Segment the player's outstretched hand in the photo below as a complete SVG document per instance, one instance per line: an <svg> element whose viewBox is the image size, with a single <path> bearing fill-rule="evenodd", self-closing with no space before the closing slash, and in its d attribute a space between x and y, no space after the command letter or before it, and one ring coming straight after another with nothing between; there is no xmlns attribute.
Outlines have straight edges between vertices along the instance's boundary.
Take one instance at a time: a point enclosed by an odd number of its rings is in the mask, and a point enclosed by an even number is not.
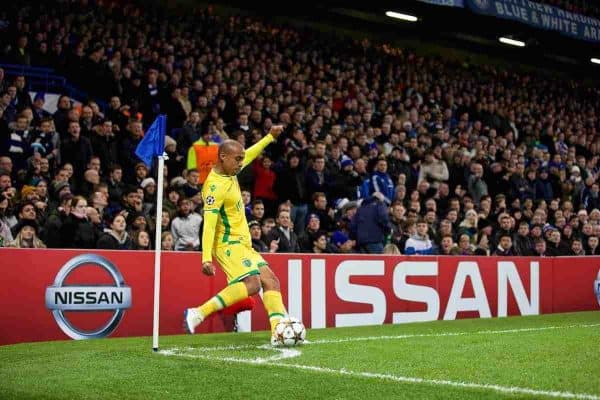
<svg viewBox="0 0 600 400"><path fill-rule="evenodd" d="M212 262L204 262L202 266L202 271L205 275L210 276L216 275L215 274L215 268Z"/></svg>
<svg viewBox="0 0 600 400"><path fill-rule="evenodd" d="M283 131L284 129L283 125L273 125L270 130L269 133L276 139L278 138Z"/></svg>

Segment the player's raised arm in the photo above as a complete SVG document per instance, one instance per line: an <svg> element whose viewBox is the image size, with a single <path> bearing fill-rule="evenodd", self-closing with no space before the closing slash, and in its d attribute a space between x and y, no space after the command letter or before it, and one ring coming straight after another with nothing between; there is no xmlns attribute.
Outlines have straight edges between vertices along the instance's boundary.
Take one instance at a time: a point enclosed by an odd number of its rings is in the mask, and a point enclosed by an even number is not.
<svg viewBox="0 0 600 400"><path fill-rule="evenodd" d="M268 145L276 140L283 131L283 125L273 125L268 134L259 141L245 151L245 155L242 168L244 168L252 162L264 149Z"/></svg>
<svg viewBox="0 0 600 400"><path fill-rule="evenodd" d="M206 185L202 195L204 204L204 224L202 238L202 262L212 262L212 252L216 230L216 226L221 206L222 206L225 192L222 188L217 188L213 185Z"/></svg>

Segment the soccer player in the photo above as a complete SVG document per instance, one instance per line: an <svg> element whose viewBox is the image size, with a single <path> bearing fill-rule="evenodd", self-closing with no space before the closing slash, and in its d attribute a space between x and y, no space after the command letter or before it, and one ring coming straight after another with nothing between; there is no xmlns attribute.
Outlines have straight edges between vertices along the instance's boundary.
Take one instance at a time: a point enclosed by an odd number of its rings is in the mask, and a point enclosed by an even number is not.
<svg viewBox="0 0 600 400"><path fill-rule="evenodd" d="M215 274L213 255L227 276L228 286L197 308L188 308L184 313L184 326L188 333L193 333L198 325L210 315L259 292L261 286L263 290L263 302L269 318L272 332L279 320L287 315L282 299L278 279L260 254L253 249L240 188L236 175L259 155L265 147L277 139L283 130L282 125L272 126L269 133L257 143L246 150L238 141L226 140L219 147L217 162L209 174L203 186L202 193L204 204L204 228L202 238L202 270L205 275L211 276Z"/></svg>

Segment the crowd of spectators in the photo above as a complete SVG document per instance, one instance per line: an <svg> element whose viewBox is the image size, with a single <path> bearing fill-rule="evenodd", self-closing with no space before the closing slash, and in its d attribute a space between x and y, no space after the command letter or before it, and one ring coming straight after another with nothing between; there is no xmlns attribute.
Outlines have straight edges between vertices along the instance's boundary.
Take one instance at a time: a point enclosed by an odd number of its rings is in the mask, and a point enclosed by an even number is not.
<svg viewBox="0 0 600 400"><path fill-rule="evenodd" d="M229 137L248 147L265 135L274 124L283 124L286 132L257 160L238 175L254 248L264 252L364 253L482 255L597 255L600 234L599 89L574 79L569 81L485 66L467 66L438 58L430 58L387 45L332 37L242 17L217 17L207 8L186 16L170 16L122 1L96 6L83 0L79 2L45 2L17 8L0 38L4 56L15 63L51 66L110 105L103 111L91 100L78 105L65 95L59 98L57 111L50 115L44 108L45 94L29 97L25 76L5 77L0 69L0 246L130 249L201 250L202 215L201 178L198 170L188 167L193 143L218 143ZM138 160L134 152L146 129L159 113L167 114L168 126L165 199L160 222L156 220L156 171ZM162 225L162 243L153 243L156 224Z"/></svg>

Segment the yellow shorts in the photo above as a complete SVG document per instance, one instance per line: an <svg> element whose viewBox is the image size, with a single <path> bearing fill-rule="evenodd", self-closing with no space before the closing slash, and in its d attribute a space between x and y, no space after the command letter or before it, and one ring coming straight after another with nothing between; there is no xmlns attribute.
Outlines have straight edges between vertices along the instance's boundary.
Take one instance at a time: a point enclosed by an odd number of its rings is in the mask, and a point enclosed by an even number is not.
<svg viewBox="0 0 600 400"><path fill-rule="evenodd" d="M261 255L252 248L240 243L237 243L215 248L214 254L220 266L227 276L228 284L232 284L240 281L251 275L260 275L259 268L268 264Z"/></svg>

